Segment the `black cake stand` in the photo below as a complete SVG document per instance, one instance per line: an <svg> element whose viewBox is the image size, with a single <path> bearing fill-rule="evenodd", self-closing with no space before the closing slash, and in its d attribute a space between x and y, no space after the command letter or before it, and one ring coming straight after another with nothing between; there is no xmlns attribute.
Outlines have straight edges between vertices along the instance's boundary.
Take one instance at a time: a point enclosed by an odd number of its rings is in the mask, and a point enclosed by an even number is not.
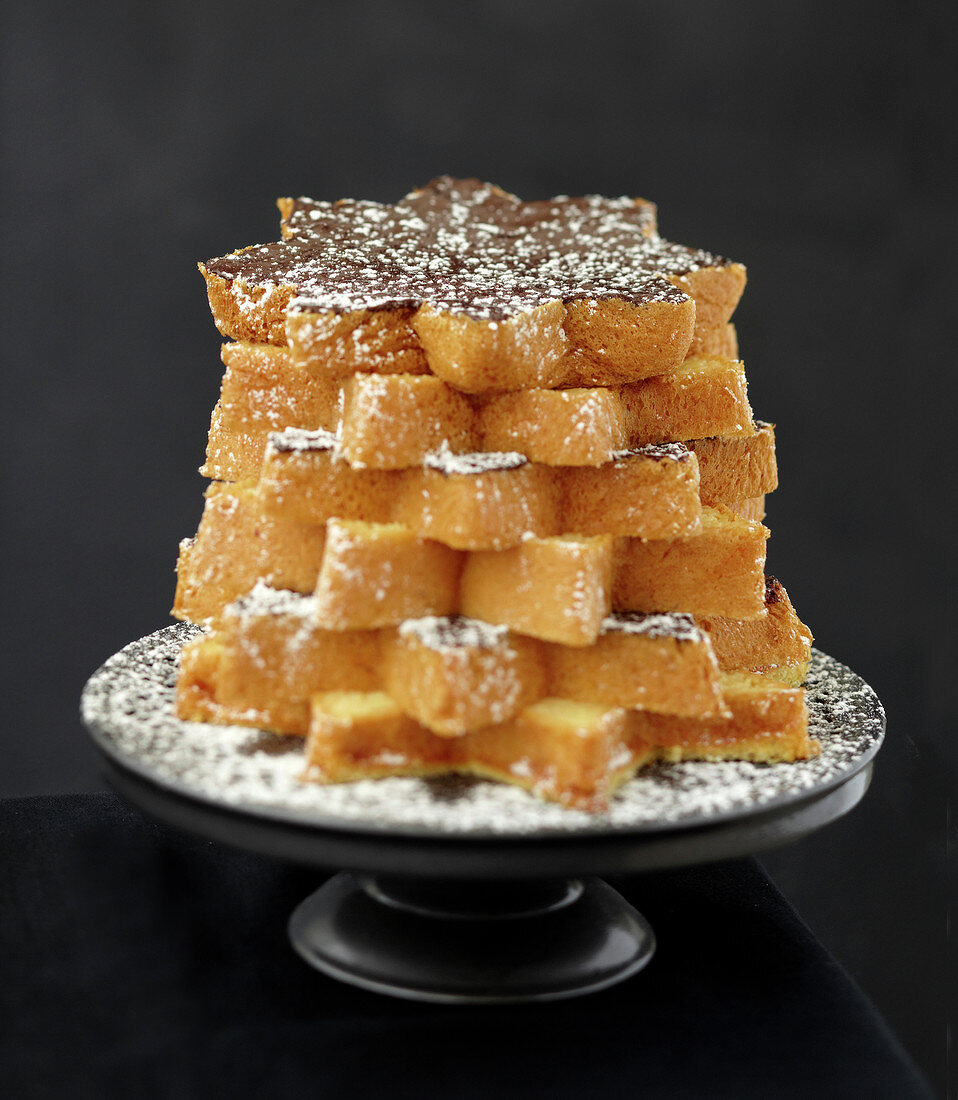
<svg viewBox="0 0 958 1100"><path fill-rule="evenodd" d="M820 757L792 764L692 763L647 767L621 790L608 813L597 816L561 809L510 786L456 777L426 780L403 777L328 786L301 782L301 746L294 740L243 728L183 723L172 713L179 649L198 630L179 624L130 644L105 663L88 681L80 707L108 779L118 792L150 815L202 836L267 855L340 871L293 912L288 929L295 950L320 971L364 988L422 1001L471 1003L561 999L607 987L641 970L655 951L654 935L645 918L597 876L657 870L753 854L803 837L850 811L864 795L884 732L884 713L874 692L849 669L815 650L807 687L812 732L822 745Z"/></svg>

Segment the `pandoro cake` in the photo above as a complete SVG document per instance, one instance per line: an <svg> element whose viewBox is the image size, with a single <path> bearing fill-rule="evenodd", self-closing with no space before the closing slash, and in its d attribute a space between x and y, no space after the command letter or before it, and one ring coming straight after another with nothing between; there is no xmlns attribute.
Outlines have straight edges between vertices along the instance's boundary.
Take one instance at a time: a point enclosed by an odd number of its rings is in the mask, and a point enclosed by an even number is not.
<svg viewBox="0 0 958 1100"><path fill-rule="evenodd" d="M753 418L733 315L746 281L741 263L660 237L656 206L641 198L564 197L528 202L480 180L441 177L394 203L280 198L280 239L200 263L215 324L224 337L222 391L211 418L203 475L210 479L199 529L180 546L174 615L206 628L182 653L176 707L184 721L247 725L303 741L303 783L456 772L511 783L570 807L602 813L620 785L647 763L691 760L791 761L815 754L802 687L812 642L780 583L766 573L765 500L778 486L773 425Z"/></svg>

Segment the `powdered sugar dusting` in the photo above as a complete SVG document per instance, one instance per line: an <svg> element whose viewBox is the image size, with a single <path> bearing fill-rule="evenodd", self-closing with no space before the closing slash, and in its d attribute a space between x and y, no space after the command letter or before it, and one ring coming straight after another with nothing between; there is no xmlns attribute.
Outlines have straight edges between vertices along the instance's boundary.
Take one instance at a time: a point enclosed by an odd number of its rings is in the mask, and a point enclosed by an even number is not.
<svg viewBox="0 0 958 1100"><path fill-rule="evenodd" d="M302 747L297 740L241 728L182 722L174 716L173 703L180 647L199 630L180 623L127 646L92 677L85 689L80 710L99 744L112 757L163 786L205 801L243 808L253 814L334 828L414 834L517 836L622 832L710 822L795 800L837 784L862 767L877 751L884 732L884 713L872 689L846 667L815 650L808 682L810 732L821 742L821 754L811 760L771 765L734 762L658 764L645 768L619 791L606 814L592 815L538 800L521 789L503 784L452 777L437 780L401 777L325 786L302 782Z"/></svg>
<svg viewBox="0 0 958 1100"><path fill-rule="evenodd" d="M273 451L285 453L290 452L295 453L325 451L336 451L338 442L337 437L334 433L324 429L318 429L312 430L294 427L288 427L282 431L269 433L268 444Z"/></svg>
<svg viewBox="0 0 958 1100"><path fill-rule="evenodd" d="M489 649L498 645L507 635L509 628L462 616L429 616L406 620L399 626L399 634L403 637L414 636L425 646L436 651L456 649Z"/></svg>
<svg viewBox="0 0 958 1100"><path fill-rule="evenodd" d="M705 636L703 632L696 624L692 616L684 613L668 613L646 614L625 611L616 613L606 617L601 624L601 632L606 633L613 632L646 636L650 638L672 638L679 641L687 641L702 642Z"/></svg>
<svg viewBox="0 0 958 1100"><path fill-rule="evenodd" d="M224 615L246 618L283 615L306 619L313 624L317 619L318 602L315 596L295 592L290 590L273 588L262 580L258 580L252 590L224 608Z"/></svg>
<svg viewBox="0 0 958 1100"><path fill-rule="evenodd" d="M427 454L424 459L424 465L445 475L472 475L517 469L527 464L529 460L526 456L517 452L484 452L454 453L446 444L437 450Z"/></svg>

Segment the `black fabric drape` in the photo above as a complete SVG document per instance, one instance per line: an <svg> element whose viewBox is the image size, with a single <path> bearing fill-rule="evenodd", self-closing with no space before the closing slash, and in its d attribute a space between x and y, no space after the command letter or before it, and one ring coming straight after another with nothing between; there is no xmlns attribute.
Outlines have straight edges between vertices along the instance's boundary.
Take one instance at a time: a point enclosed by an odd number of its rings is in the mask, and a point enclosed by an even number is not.
<svg viewBox="0 0 958 1100"><path fill-rule="evenodd" d="M148 821L109 794L12 800L0 803L0 1088L4 1096L137 1097L585 1097L925 1097L931 1093L871 1004L811 934L753 859L615 880L614 885L651 920L660 943L647 970L621 985L583 999L542 1005L484 1008L428 1006L381 997L337 983L308 968L289 947L284 929L291 909L320 883L323 873L228 849Z"/></svg>

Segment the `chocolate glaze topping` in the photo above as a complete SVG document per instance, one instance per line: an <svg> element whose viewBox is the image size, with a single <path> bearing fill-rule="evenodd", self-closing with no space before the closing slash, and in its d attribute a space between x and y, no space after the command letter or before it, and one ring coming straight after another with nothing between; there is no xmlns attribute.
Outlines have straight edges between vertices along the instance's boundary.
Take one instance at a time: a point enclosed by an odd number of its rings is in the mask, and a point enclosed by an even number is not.
<svg viewBox="0 0 958 1100"><path fill-rule="evenodd" d="M657 460L669 460L684 461L688 459L690 452L686 445L681 442L665 442L614 451L612 455L613 462L633 456L642 456Z"/></svg>
<svg viewBox="0 0 958 1100"><path fill-rule="evenodd" d="M351 200L330 203L296 199L286 224L287 238L208 261L207 272L229 280L240 277L249 285L282 285L296 288L290 310L310 312L416 308L427 302L443 311L489 321L503 320L551 301L622 299L634 303L685 301L688 296L667 279L705 267L729 265L724 258L662 240L655 230L655 206L642 200L592 196L524 202L485 182L440 177L393 205Z"/></svg>
<svg viewBox="0 0 958 1100"><path fill-rule="evenodd" d="M115 760L142 773L159 786L187 798L201 798L253 819L279 818L303 828L344 829L358 827L373 834L486 839L517 836L527 838L620 834L635 842L635 831L660 830L666 825L709 825L823 793L859 770L879 750L884 730L884 713L873 691L847 667L813 649L808 682L809 732L821 742L821 754L806 761L768 765L739 761L660 764L648 767L620 791L607 814L591 815L537 799L514 786L455 778L439 780L400 777L327 785L302 782L302 743L297 739L246 728L180 721L175 715L174 702L181 647L201 632L190 624L180 623L131 644L107 662L88 682L82 701L82 716L98 744Z"/></svg>

